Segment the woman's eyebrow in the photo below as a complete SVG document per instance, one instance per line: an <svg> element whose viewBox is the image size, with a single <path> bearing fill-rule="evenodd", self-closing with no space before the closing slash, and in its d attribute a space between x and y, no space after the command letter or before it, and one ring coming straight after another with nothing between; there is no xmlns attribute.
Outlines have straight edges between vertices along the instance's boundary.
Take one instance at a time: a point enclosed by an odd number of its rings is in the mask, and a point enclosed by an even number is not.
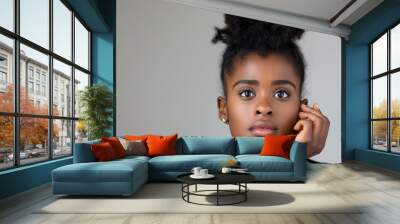
<svg viewBox="0 0 400 224"><path fill-rule="evenodd" d="M238 81L234 84L232 88L233 88L237 85L242 83L246 84L257 85L259 84L259 81L255 80L240 80Z"/></svg>
<svg viewBox="0 0 400 224"><path fill-rule="evenodd" d="M273 80L271 83L271 85L290 85L294 87L295 90L296 88L296 87L293 82L292 82L288 80Z"/></svg>

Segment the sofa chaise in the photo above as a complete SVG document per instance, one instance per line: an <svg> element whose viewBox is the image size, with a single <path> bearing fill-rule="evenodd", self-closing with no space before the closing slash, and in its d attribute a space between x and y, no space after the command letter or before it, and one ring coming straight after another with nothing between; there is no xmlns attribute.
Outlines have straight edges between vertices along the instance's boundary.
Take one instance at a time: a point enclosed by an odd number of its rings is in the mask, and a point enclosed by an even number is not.
<svg viewBox="0 0 400 224"><path fill-rule="evenodd" d="M52 185L54 194L81 195L132 195L147 182L153 182L176 181L176 177L181 174L190 172L193 167L199 166L208 169L212 172L217 172L231 160L236 160L240 167L247 168L250 173L254 175L257 182L306 182L306 143L294 142L291 147L290 159L276 156L259 156L264 139L260 137L216 137L194 136L185 136L177 139L176 146L177 155L170 155L153 157L141 156L127 156L120 159L104 162L96 162L93 154L90 145L101 142L99 140L80 143L76 143L74 149L73 164L60 167L52 171Z"/></svg>

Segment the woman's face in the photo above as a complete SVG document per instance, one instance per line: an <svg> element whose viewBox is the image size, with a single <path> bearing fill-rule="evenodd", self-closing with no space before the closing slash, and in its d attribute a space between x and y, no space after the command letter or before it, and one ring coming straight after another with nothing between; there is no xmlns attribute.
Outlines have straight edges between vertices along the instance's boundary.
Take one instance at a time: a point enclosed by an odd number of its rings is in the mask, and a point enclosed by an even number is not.
<svg viewBox="0 0 400 224"><path fill-rule="evenodd" d="M232 137L241 136L264 136L267 134L290 134L294 133L293 128L298 119L298 115L300 107L300 77L295 71L293 67L284 57L277 54L271 54L266 57L262 57L254 53L236 61L231 73L225 76L226 91L227 93L226 99L218 97L219 117L227 119Z"/></svg>

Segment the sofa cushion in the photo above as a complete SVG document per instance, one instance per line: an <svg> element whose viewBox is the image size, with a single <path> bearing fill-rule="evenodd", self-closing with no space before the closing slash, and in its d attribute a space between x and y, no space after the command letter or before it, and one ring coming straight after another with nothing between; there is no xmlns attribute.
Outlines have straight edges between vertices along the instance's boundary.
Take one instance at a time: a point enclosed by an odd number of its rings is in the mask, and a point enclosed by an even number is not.
<svg viewBox="0 0 400 224"><path fill-rule="evenodd" d="M265 135L264 138L264 144L262 149L260 153L260 155L265 156L278 156L283 157L287 159L290 159L290 155L289 157L291 147L296 137L296 135Z"/></svg>
<svg viewBox="0 0 400 224"><path fill-rule="evenodd" d="M236 159L230 155L225 155L219 154L221 155L211 154L206 154L204 155L184 155L164 156L154 157L149 160L149 170L154 172L155 171L160 171L167 172L171 171L178 172L191 172L192 167L202 167L208 169L213 172L219 171L227 162L227 161L231 159Z"/></svg>
<svg viewBox="0 0 400 224"><path fill-rule="evenodd" d="M240 155L236 156L237 161L238 159L239 166L243 168L247 168L249 172L292 172L293 170L293 164L291 160L286 159L282 157L274 156L266 156L254 155L251 154L247 155Z"/></svg>
<svg viewBox="0 0 400 224"><path fill-rule="evenodd" d="M131 163L131 162L136 160L144 162L149 162L147 161L151 158L146 156L132 155L130 155L123 158L121 158L111 161L114 162L124 162ZM134 161L133 163L135 163Z"/></svg>
<svg viewBox="0 0 400 224"><path fill-rule="evenodd" d="M236 155L253 154L258 154L260 153L264 143L264 138L262 137L236 137L236 143L237 141L236 148Z"/></svg>
<svg viewBox="0 0 400 224"><path fill-rule="evenodd" d="M176 146L177 134L172 134L174 135L166 136L150 135L148 136L146 141L148 149L148 156L155 157L153 156L171 155L175 155L176 153Z"/></svg>
<svg viewBox="0 0 400 224"><path fill-rule="evenodd" d="M138 159L131 159L130 161L124 160L117 160L105 162L101 162L81 163L72 164L60 167L52 171L53 181L64 182L127 182L132 181L132 176L134 172L142 172L148 169L144 169L147 163ZM142 174L147 176L147 172Z"/></svg>
<svg viewBox="0 0 400 224"><path fill-rule="evenodd" d="M187 136L179 138L177 145L177 154L191 155L212 154L218 154L235 155L235 143L234 138L230 137L219 137L197 136Z"/></svg>
<svg viewBox="0 0 400 224"><path fill-rule="evenodd" d="M123 146L117 137L105 137L101 138L102 143L105 142L109 142L112 147L114 151L117 158L121 158L125 156L126 156L126 152Z"/></svg>
<svg viewBox="0 0 400 224"><path fill-rule="evenodd" d="M91 149L96 159L96 161L100 161L100 162L113 160L117 158L119 158L118 157L115 152L115 151L110 143L106 142L104 142L97 144L93 144L91 145Z"/></svg>
<svg viewBox="0 0 400 224"><path fill-rule="evenodd" d="M126 155L138 155L145 156L147 155L147 151L146 144L144 141L140 140L128 140L123 138L119 138L120 141L124 148L126 152Z"/></svg>
<svg viewBox="0 0 400 224"><path fill-rule="evenodd" d="M102 141L100 139L96 139L98 140L95 140L84 142L75 143L74 147L73 160L74 163L94 162L96 161L96 159L92 151L91 150L91 145L94 144L98 144Z"/></svg>

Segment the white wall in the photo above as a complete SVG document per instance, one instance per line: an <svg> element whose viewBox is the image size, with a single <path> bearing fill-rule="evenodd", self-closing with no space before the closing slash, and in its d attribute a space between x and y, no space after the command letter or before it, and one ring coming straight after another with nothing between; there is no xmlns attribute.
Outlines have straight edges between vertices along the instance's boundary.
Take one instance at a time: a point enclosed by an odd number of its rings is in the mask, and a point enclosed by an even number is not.
<svg viewBox="0 0 400 224"><path fill-rule="evenodd" d="M223 92L219 79L219 65L225 45L221 44L211 44L211 40L215 32L213 26L224 27L223 13L214 12L170 2L158 0L117 0L117 65L116 69L117 101L117 135L150 133L168 135L176 132L180 135L230 136L229 128L218 119L217 103L216 98ZM341 49L340 38L323 34L311 32L306 32L299 44L305 56L307 64L305 90L305 95L309 98L311 103L317 101L320 105L322 110L329 118L331 122L331 127L326 147L322 153L314 158L319 161L332 162L340 162L341 154L340 133L341 109Z"/></svg>

